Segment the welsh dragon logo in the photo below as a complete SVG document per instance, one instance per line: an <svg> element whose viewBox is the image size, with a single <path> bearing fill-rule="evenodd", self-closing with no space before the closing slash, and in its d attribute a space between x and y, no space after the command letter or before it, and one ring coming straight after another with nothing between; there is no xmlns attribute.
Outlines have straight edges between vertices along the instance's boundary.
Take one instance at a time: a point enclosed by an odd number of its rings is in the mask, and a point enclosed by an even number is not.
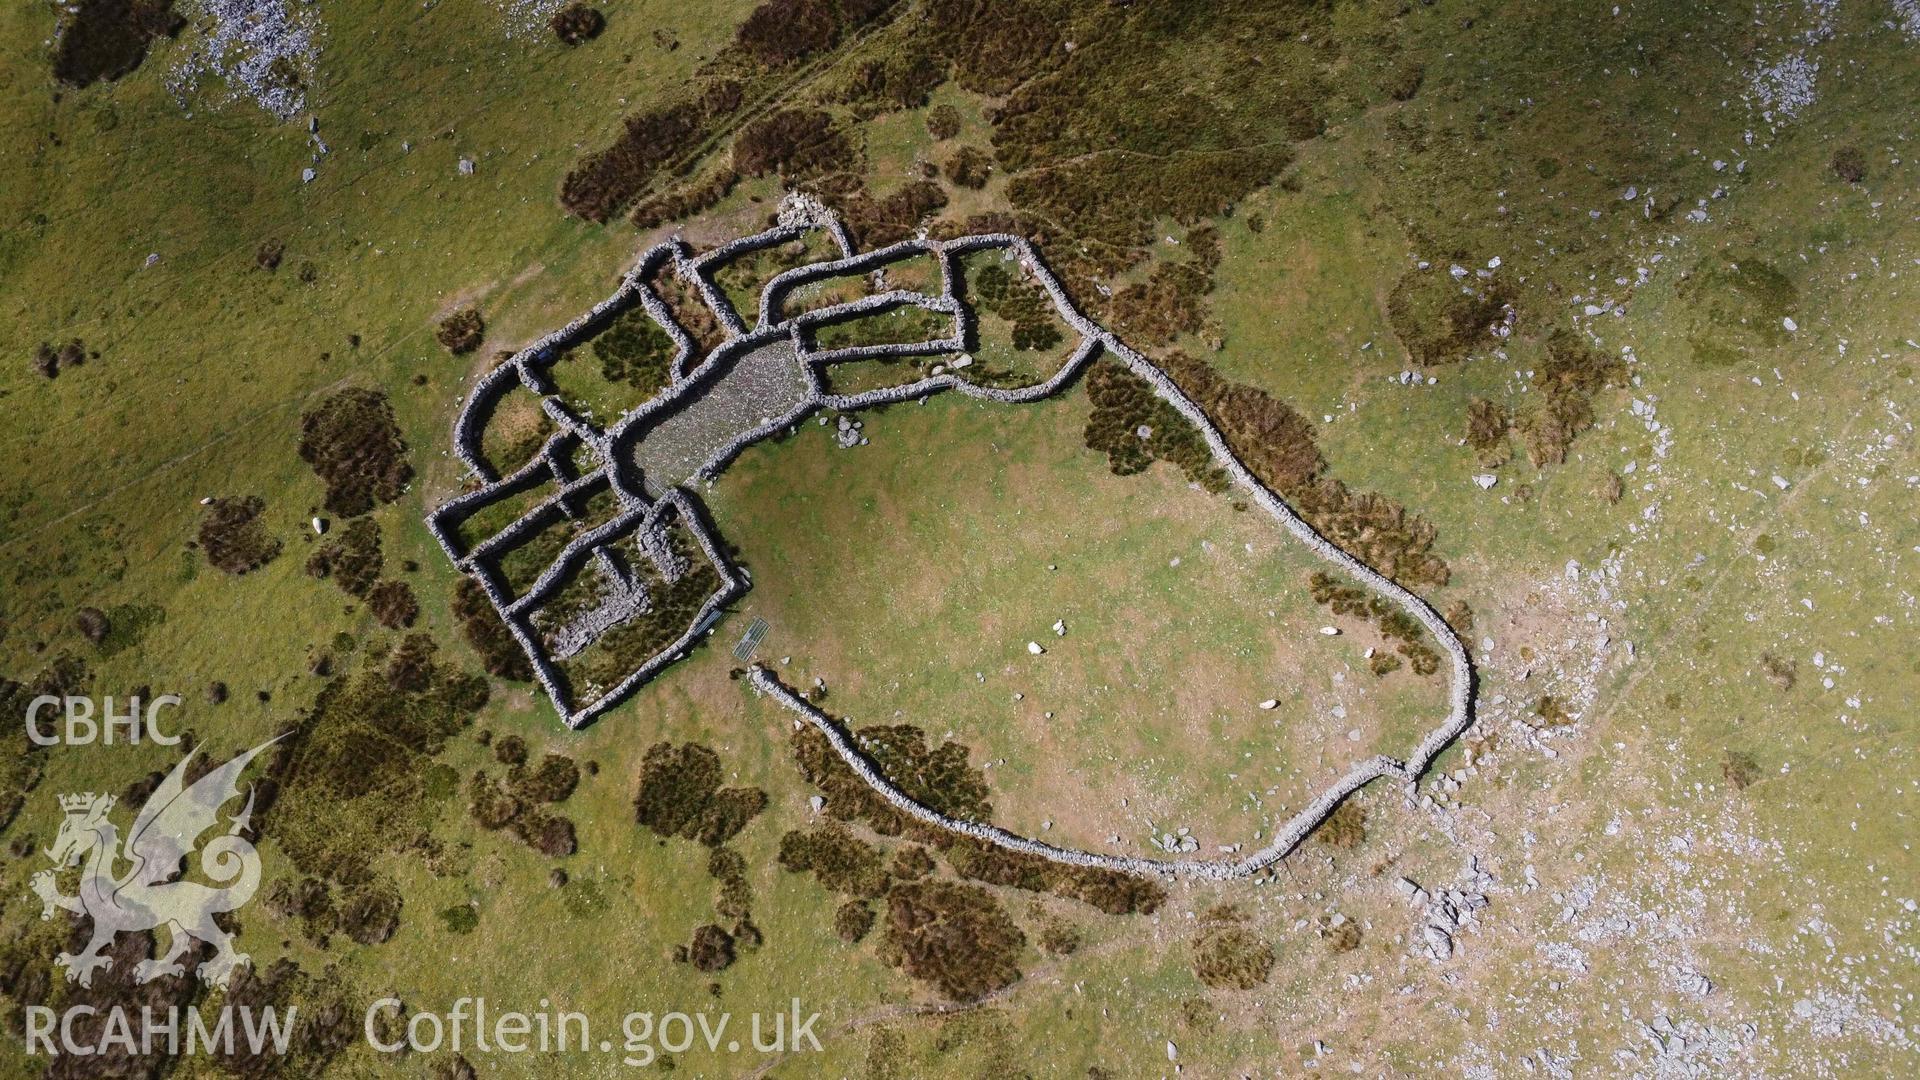
<svg viewBox="0 0 1920 1080"><path fill-rule="evenodd" d="M112 964L105 951L119 933L166 929L171 937L163 956L142 961L134 971L137 984L185 972L180 960L198 939L214 947L216 954L196 968L201 981L224 988L236 968L250 962L247 955L235 952L232 935L217 926L214 916L241 907L255 894L261 878L259 854L241 834L249 824L254 798L250 787L245 806L230 822L226 832L197 847L199 839L218 824L220 808L240 794L237 781L249 763L277 739L245 752L189 784L186 776L197 751L179 762L137 814L123 844L109 813L119 800L110 795L87 793L59 797L65 816L52 847L45 852L56 867L35 874L30 885L44 902L42 918L50 918L56 908L92 918L92 939L79 954L61 953L55 960L70 981L89 987L95 972ZM83 862L76 894L61 893L56 877ZM185 862L197 849L199 873L215 884L182 880Z"/></svg>

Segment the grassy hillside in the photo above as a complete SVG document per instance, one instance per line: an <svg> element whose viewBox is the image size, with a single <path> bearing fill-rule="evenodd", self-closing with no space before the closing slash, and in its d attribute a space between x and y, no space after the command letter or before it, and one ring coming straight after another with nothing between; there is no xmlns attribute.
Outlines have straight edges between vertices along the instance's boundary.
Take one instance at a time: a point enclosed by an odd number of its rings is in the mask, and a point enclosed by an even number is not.
<svg viewBox="0 0 1920 1080"><path fill-rule="evenodd" d="M0 454L0 695L180 693L176 725L221 757L292 729L262 833L267 885L240 922L264 995L349 1017L286 1066L293 1075L426 1074L447 1056L383 1061L357 1035L364 1005L389 992L437 1012L462 995L588 1011L611 1033L624 1009L819 1009L825 1055L674 1054L695 1075L1229 1075L1351 1068L1367 1075L1896 1075L1912 1071L1914 719L1914 376L1919 248L1911 142L1920 31L1904 3L1571 6L1557 3L801 4L609 4L601 36L568 48L518 4L298 4L318 43L277 76L303 103L283 120L212 74L185 90L179 73L216 28L197 4L126 73L74 87L54 80L60 9L35 3L0 12ZM980 792L1007 826L1144 853L1155 830L1187 824L1206 847L1246 841L1351 755L1404 747L1439 705L1438 680L1367 671L1365 625L1329 639L1303 556L1166 459L1122 477L1090 442L1088 386L1015 410L942 400L867 417L871 445L840 451L817 429L751 450L704 498L756 582L707 647L579 734L486 650L420 517L461 485L447 431L473 374L602 297L636 252L671 227L702 246L756 227L788 186L838 206L864 240L993 226L1032 234L1090 312L1163 361L1269 463L1271 480L1343 544L1403 567L1475 648L1479 722L1414 793L1375 787L1271 876L1116 897L1114 883L1050 880L896 828L825 773L783 713L751 695L727 652L754 615L773 624L762 653L859 729L893 724L888 761L956 800ZM0 930L9 1019L0 1072L40 1074L18 1044L20 1004L91 1001L50 966L68 931L26 889L70 791L132 793L180 754L155 746L32 750L15 734L0 781ZM1436 962L1397 880L1489 897ZM935 962L892 911L911 899L998 943ZM718 786L767 796L744 820L666 827L721 802L664 743L712 748ZM480 1076L624 1075L616 1055L472 1057ZM442 317L471 305L485 317L485 343L456 357L434 339ZM372 491L365 514L333 509L314 463ZM738 955L720 971L695 966L696 927L724 928ZM549 753L571 761L578 787L549 800L536 771ZM338 443L314 434L327 408L352 417ZM201 1060L147 1074L246 1074ZM889 869L928 847L930 877Z"/></svg>

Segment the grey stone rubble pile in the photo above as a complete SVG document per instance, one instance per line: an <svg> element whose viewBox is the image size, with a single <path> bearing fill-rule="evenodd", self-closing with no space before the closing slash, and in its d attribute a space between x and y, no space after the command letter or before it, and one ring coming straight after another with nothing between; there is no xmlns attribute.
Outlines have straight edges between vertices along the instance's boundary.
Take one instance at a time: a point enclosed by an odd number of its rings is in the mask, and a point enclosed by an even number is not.
<svg viewBox="0 0 1920 1080"><path fill-rule="evenodd" d="M1682 992L1703 997L1711 993L1715 987L1709 977L1690 969L1681 969L1675 972L1675 984Z"/></svg>
<svg viewBox="0 0 1920 1080"><path fill-rule="evenodd" d="M752 683L819 728L855 772L904 813L939 827L1060 862L1146 874L1180 874L1216 879L1250 875L1286 855L1345 798L1374 779L1389 778L1411 786L1439 752L1470 724L1473 669L1464 645L1429 604L1322 537L1245 467L1206 414L1155 365L1079 312L1029 240L1008 234L982 234L946 240L921 237L856 255L833 213L803 197L788 197L773 228L694 257L678 238L648 249L609 300L517 354L479 382L454 427L455 452L485 486L435 509L427 522L451 560L478 580L532 659L536 674L571 726L583 724L630 693L689 646L720 606L745 586L740 574L722 557L685 488L672 488L651 504L637 479L627 475L628 440L644 436L646 422L698 395L735 355L785 338L791 342L809 389L806 400L779 416L741 418L741 430L695 471L694 479L711 482L746 446L793 429L808 415L823 408L846 413L950 390L1009 405L1039 400L1055 393L1103 350L1145 382L1196 429L1234 486L1319 557L1401 608L1428 630L1448 658L1449 711L1404 761L1381 755L1362 760L1300 809L1258 851L1228 860L1135 858L1059 848L987 825L950 818L911 799L880 774L837 726L762 666L753 669ZM671 504L725 581L685 634L614 688L585 705L571 705L548 660L520 619L572 564ZM668 389L624 415L603 433L546 399L560 429L530 466L498 481L480 453L479 429L491 399L518 381L538 394L552 394L540 370L637 301L678 345ZM976 385L949 368L906 384L843 395L828 393L822 370L831 364L871 358L960 352L972 326L972 314L958 298L958 258L975 252L999 250L1049 296L1056 313L1080 338L1058 371L1042 382L1017 389ZM622 507L613 520L574 539L525 597L511 599L488 568L458 549L450 527L480 505L551 478L568 485L560 465L570 438L582 441L602 465L584 479L605 478ZM764 285L755 327L749 330L714 283L712 272L732 258L803 237L808 229L825 229L844 256L785 271ZM942 278L938 296L893 290L781 319L787 294L811 281L878 270L893 261L922 255L936 259ZM952 316L954 334L931 341L818 350L810 346L812 328L909 304ZM689 368L696 348L644 279L667 264L698 293L727 334L727 341ZM568 505L566 488L508 528L515 538L532 532L544 507Z"/></svg>
<svg viewBox="0 0 1920 1080"><path fill-rule="evenodd" d="M688 568L687 562L672 548L666 522L660 519L638 530L638 538L642 549L659 570L666 582L672 584L680 580Z"/></svg>
<svg viewBox="0 0 1920 1080"><path fill-rule="evenodd" d="M1176 832L1164 832L1154 839L1154 843L1164 851L1192 853L1199 850L1199 842L1191 833L1190 828L1182 827Z"/></svg>
<svg viewBox="0 0 1920 1080"><path fill-rule="evenodd" d="M843 449L866 444L867 440L862 434L863 423L843 415L837 420L835 438L836 444Z"/></svg>
<svg viewBox="0 0 1920 1080"><path fill-rule="evenodd" d="M507 38L526 37L540 37L549 33L549 20L571 0L495 0L495 5L501 13L504 33Z"/></svg>
<svg viewBox="0 0 1920 1080"><path fill-rule="evenodd" d="M1710 1079L1740 1074L1741 1063L1752 1061L1751 1051L1760 1031L1751 1021L1729 1026L1686 1018L1676 1019L1663 1013L1637 1023L1641 1045L1629 1045L1615 1050L1611 1057L1620 1070L1638 1075Z"/></svg>
<svg viewBox="0 0 1920 1080"><path fill-rule="evenodd" d="M210 77L224 80L231 96L245 96L282 121L290 119L306 108L305 78L289 82L284 75L289 68L309 77L317 63L323 30L317 11L310 5L295 6L287 0L197 0L192 5L207 31L201 43L185 55L166 77L167 90L186 109L203 79Z"/></svg>
<svg viewBox="0 0 1920 1080"><path fill-rule="evenodd" d="M1475 921L1477 913L1488 906L1487 892L1493 885L1493 878L1483 870L1476 857L1469 860L1467 871L1461 883L1434 894L1410 878L1403 877L1395 884L1401 894L1417 911L1417 923L1413 943L1414 952L1437 962L1449 959L1455 950L1454 937Z"/></svg>
<svg viewBox="0 0 1920 1080"><path fill-rule="evenodd" d="M608 630L651 610L651 599L642 581L615 574L608 565L612 557L604 549L596 553L596 563L609 584L599 604L549 635L552 653L556 659L565 660L579 654Z"/></svg>

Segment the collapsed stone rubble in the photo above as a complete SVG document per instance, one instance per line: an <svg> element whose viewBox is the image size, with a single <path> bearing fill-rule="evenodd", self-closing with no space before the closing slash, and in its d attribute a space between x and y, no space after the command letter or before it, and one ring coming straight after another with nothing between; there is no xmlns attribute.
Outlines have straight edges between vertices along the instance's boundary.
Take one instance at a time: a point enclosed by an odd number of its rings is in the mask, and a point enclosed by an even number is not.
<svg viewBox="0 0 1920 1080"><path fill-rule="evenodd" d="M1449 959L1455 950L1455 936L1474 922L1478 913L1489 905L1486 893L1492 886L1494 880L1480 866L1476 857L1469 861L1466 874L1458 885L1432 893L1410 878L1401 877L1395 885L1417 913L1412 945L1415 953L1437 962Z"/></svg>

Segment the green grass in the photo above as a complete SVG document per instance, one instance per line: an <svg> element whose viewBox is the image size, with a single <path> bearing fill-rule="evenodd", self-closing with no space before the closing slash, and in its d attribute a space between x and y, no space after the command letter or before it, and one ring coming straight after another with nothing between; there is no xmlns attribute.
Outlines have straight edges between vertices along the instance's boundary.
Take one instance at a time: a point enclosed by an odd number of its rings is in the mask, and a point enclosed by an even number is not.
<svg viewBox="0 0 1920 1080"><path fill-rule="evenodd" d="M707 496L721 531L738 547L756 582L740 613L767 617L773 628L761 651L791 683L827 680L829 709L865 723L906 721L955 734L989 773L1001 823L1037 836L1044 820L1058 822L1048 838L1105 849L1116 831L1136 853L1151 836L1188 824L1208 845L1250 842L1366 753L1404 754L1444 713L1444 684L1403 671L1381 680L1366 671L1362 650L1385 643L1349 620L1347 636L1326 638L1317 629L1329 621L1307 596L1306 579L1320 565L1269 519L1187 486L1178 472L1163 465L1138 478L1111 476L1103 457L1080 445L1089 405L1076 390L1053 403L1001 407L949 395L867 416L870 446L840 451L823 428L750 450Z"/></svg>
<svg viewBox="0 0 1920 1080"><path fill-rule="evenodd" d="M1177 886L1156 917L1110 918L1053 898L1005 898L1031 940L1047 915L1072 921L1085 943L1065 959L1022 954L1027 980L991 1006L949 1017L914 1014L921 992L864 946L839 944L821 887L774 864L780 834L811 816L785 741L791 718L726 677L742 617L765 613L774 627L760 655L830 684L826 707L861 724L907 720L971 745L1009 827L1138 851L1148 828L1192 824L1206 845L1247 840L1352 752L1401 751L1434 714L1441 683L1364 673L1360 628L1323 639L1298 550L1259 519L1187 487L1168 466L1120 479L1080 444L1084 399L1007 409L942 398L866 416L871 445L841 452L815 427L744 456L709 497L756 583L705 647L586 732L564 732L544 699L503 683L475 724L601 766L559 810L578 825L581 854L553 861L467 820L464 789L440 802L433 835L457 854L443 877L412 853L377 860L407 899L393 942L319 950L256 904L240 939L259 968L286 954L360 1006L389 991L426 1010L478 992L504 1007L582 1008L609 1034L623 1010L821 1008L828 1053L779 1065L772 1075L863 1074L879 1058L912 1073L1164 1074L1168 1040L1194 1076L1294 1071L1324 1038L1335 1069L1504 1073L1541 1046L1603 1071L1654 1015L1759 1029L1748 1072L1900 1074L1911 1057L1874 1034L1913 981L1896 946L1912 879L1911 620L1914 327L1911 132L1912 44L1851 7L1822 59L1819 104L1775 134L1728 100L1748 59L1776 59L1787 31L1677 3L1623 5L1623 15L1529 2L1497 9L1340 7L1289 57L1340 48L1325 96L1329 134L1297 148L1296 183L1261 188L1222 219L1212 364L1313 417L1331 474L1428 517L1483 638L1481 715L1502 741L1468 782L1449 831L1384 787L1364 793L1369 838L1350 852L1311 846L1269 885ZM317 651L351 672L394 644L359 603L304 572L321 485L295 453L301 411L343 383L387 391L418 475L405 498L378 510L388 575L412 583L445 657L476 666L447 611L454 576L419 520L461 481L445 445L455 407L491 354L543 334L606 295L640 238L564 218L553 194L581 150L606 145L623 114L676 91L750 6L646 3L613 9L605 36L579 49L505 38L489 5L440 5L400 20L377 4L333 4L313 103L331 152L309 186L304 124L275 125L247 103L174 106L161 82L192 38L160 43L135 75L54 99L43 56L54 13L32 4L0 13L0 135L15 152L0 191L0 408L0 672L28 677L64 650L86 657L97 696L146 685L187 699L170 721L224 756L282 731L325 683L306 672ZM739 838L767 945L712 981L666 956L714 913L704 848L643 833L630 810L640 756L661 738L713 745L732 783L764 787L772 804ZM1549 329L1640 264L1654 269L1624 318L1595 321L1607 348L1633 345L1640 384L1596 398L1599 423L1558 467L1505 463L1491 492L1459 438L1473 396L1527 409L1522 380ZM1480 266L1493 254L1527 279L1519 338L1404 388L1384 300L1413 258ZM1409 958L1398 874L1444 887L1471 853L1497 876L1494 907L1447 967ZM123 789L175 755L147 746L54 750L8 841L54 835L58 792ZM914 161L988 143L995 100L946 86L932 100L960 106L961 136L930 145L918 109L863 128L874 192L884 195ZM1281 958L1263 989L1208 991L1188 963L1200 912L1234 902ZM187 550L207 495L261 495L281 556L238 579ZM1510 727L1545 692L1581 700L1581 719L1539 754ZM489 340L473 358L452 359L431 338L439 316L469 302L485 314ZM627 1074L592 1056L477 1060L482 1075ZM1706 225L1639 217L1627 184L1691 203L1725 185ZM27 857L0 873L6 936L38 929ZM49 383L27 366L33 344L78 337L103 356ZM771 185L750 185L692 228L758 227ZM1815 1035L1793 1008L1828 991L1853 1004L1842 1034ZM1365 927L1360 948L1336 956L1305 926L1337 909ZM1233 93L1203 41L1164 64ZM1381 79L1410 57L1427 67L1414 101L1390 103ZM1704 1002L1675 993L1667 969L1684 957L1719 986ZM71 626L80 605L108 610L117 630L97 652ZM463 734L436 760L463 780L492 755ZM1845 185L1827 167L1839 142L1864 148L1868 180ZM956 197L947 219L1005 206L1000 180ZM1341 669L1365 692L1339 727L1323 722ZM1569 559L1591 571L1612 555L1622 570L1606 587L1565 585ZM1622 911L1637 933L1595 945L1574 931ZM1736 793L1721 774L1728 752L1750 756L1760 778ZM1796 661L1798 684L1777 690L1760 669L1765 653ZM693 1056L682 1069L729 1075L758 1063ZM1584 974L1542 960L1562 942L1588 953ZM1569 922L1564 899L1589 878L1597 906ZM1626 409L1653 400L1669 451ZM270 832L262 849L269 879L293 872ZM474 929L454 934L438 913L472 902ZM277 274L252 265L265 240L287 245ZM1729 251L1774 267L1774 277L1726 269ZM1597 671L1577 646L1600 632L1611 644ZM356 1047L337 1074L390 1068ZM1594 494L1609 473L1626 480L1618 506ZM30 1068L7 1041L0 1072Z"/></svg>
<svg viewBox="0 0 1920 1080"><path fill-rule="evenodd" d="M553 314L598 293L628 241L562 218L551 198L575 139L608 129L615 119L599 93L567 90L570 82L627 94L670 86L699 47L701 26L725 27L737 6L712 14L683 8L675 53L653 47L640 10L587 49L504 41L487 13L432 12L402 25L377 27L373 10L328 12L333 40L361 44L326 51L316 105L333 148L312 185L300 185L306 134L241 104L182 115L159 85L172 55L164 46L128 81L67 94L57 106L37 80L17 80L0 105L10 140L41 144L28 183L8 186L7 220L25 225L0 257L9 341L80 336L104 358L53 383L9 363L0 383L20 421L7 435L8 450L36 484L0 540L12 546L87 508L151 520L192 489L239 479L203 464L207 449L233 440L291 445L290 429L308 395L342 381L389 386L410 431L438 431L464 368L431 342L433 315L456 296L478 297L490 316L490 346L542 329ZM33 9L10 13L4 35L16 71L33 71L47 13ZM253 268L254 248L273 237L287 243L287 257L276 275ZM121 123L105 133L85 120L87 107L109 94ZM462 154L479 162L474 177L460 178L453 165ZM138 432L103 448L86 433ZM535 264L547 271L517 287L513 279ZM297 278L302 261L316 267L311 286ZM157 423L148 409L163 401L168 419ZM430 382L416 391L405 383L417 371ZM377 134L369 149L358 150L360 132Z"/></svg>

